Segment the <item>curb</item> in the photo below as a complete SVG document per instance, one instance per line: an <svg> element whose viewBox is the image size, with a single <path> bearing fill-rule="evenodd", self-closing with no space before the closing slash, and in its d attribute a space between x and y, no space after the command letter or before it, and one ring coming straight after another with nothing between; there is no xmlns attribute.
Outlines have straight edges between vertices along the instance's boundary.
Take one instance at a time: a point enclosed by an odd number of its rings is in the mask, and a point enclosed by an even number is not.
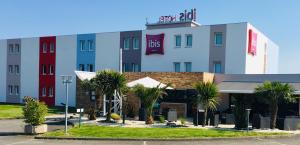
<svg viewBox="0 0 300 145"><path fill-rule="evenodd" d="M82 137L50 137L36 136L33 138L37 139L56 140L84 140L89 141L87 140L94 141L196 141L215 140L234 140L253 139L267 139L280 138L293 137L298 135L293 135L289 134L287 135L282 135L266 136L262 136L256 137L258 136L242 137L212 137L194 138L167 138L163 139L149 138L104 138Z"/></svg>

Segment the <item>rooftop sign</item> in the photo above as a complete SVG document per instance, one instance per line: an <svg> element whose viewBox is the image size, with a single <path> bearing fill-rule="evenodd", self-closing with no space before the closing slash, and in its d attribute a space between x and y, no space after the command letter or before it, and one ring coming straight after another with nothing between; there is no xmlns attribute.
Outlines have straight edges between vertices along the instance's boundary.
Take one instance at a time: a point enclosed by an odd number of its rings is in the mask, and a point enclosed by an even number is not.
<svg viewBox="0 0 300 145"><path fill-rule="evenodd" d="M196 21L196 10L195 8L193 9L189 10L191 11L184 10L184 12L180 13L179 16L175 14L176 15L160 16L159 19L159 23L170 23L178 21L184 22L185 21Z"/></svg>

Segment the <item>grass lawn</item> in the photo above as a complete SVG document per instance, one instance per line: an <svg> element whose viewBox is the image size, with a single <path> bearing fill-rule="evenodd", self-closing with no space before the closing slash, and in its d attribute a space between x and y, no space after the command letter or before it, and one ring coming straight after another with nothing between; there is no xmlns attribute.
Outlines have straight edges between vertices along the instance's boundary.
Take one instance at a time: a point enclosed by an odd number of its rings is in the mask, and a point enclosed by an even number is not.
<svg viewBox="0 0 300 145"><path fill-rule="evenodd" d="M22 109L23 105L19 104L0 104L0 119L14 119L23 118L22 111ZM48 115L59 114L63 113L64 111L64 107L48 107ZM74 112L72 108L70 108L70 112Z"/></svg>
<svg viewBox="0 0 300 145"><path fill-rule="evenodd" d="M284 133L265 133L249 132L249 133L242 131L230 131L210 129L203 129L181 128L132 128L112 127L108 127L89 125L85 125L80 128L76 127L72 128L68 131L69 135L65 135L63 131L50 132L42 135L48 137L78 137L107 138L135 138L133 139L142 138L155 138L159 139L174 138L194 138L215 137L232 137L255 136L263 136L280 135L284 135Z"/></svg>

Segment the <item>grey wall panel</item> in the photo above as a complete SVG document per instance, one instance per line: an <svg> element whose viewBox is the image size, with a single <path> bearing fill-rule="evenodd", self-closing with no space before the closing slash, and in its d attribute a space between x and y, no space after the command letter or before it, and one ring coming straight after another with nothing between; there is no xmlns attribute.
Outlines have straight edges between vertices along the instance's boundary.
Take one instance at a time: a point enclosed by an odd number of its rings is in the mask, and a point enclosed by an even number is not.
<svg viewBox="0 0 300 145"><path fill-rule="evenodd" d="M21 71L20 73L21 67L21 40L19 39L10 39L8 40L7 41L7 68L6 75L7 73L6 82L6 102L13 103L20 103L20 92L21 88L20 84ZM10 73L9 71L9 67L10 65L13 66L13 73ZM17 75L15 66L19 66L19 72ZM10 94L9 86L12 86L13 88L12 94L11 92ZM18 86L19 93L17 94L15 87L16 86ZM11 45L13 46L13 51L11 51L9 50ZM19 45L19 50L17 53L17 46L15 45Z"/></svg>
<svg viewBox="0 0 300 145"><path fill-rule="evenodd" d="M214 72L214 63L216 62L220 62L221 64L221 73L224 73L225 71L225 63L226 41L226 24L222 25L211 25L210 28L210 41L209 48L210 46L209 53L209 70L210 72ZM222 33L222 45L215 45L215 33Z"/></svg>

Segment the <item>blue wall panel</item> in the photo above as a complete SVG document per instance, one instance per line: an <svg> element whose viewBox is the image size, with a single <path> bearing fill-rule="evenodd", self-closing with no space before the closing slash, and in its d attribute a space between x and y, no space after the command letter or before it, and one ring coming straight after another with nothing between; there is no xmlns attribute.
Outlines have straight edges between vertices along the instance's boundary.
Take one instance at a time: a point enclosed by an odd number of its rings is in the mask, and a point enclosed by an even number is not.
<svg viewBox="0 0 300 145"><path fill-rule="evenodd" d="M85 70L85 71L89 71L87 69L87 65L90 64L94 65L93 66L93 71L95 71L95 63L96 39L95 40L96 36L95 34L81 34L77 35L77 67L76 65L77 70L80 70L80 64L84 64ZM81 49L82 45L82 40L84 43L84 50ZM88 46L90 45L89 42L92 41L92 47Z"/></svg>

